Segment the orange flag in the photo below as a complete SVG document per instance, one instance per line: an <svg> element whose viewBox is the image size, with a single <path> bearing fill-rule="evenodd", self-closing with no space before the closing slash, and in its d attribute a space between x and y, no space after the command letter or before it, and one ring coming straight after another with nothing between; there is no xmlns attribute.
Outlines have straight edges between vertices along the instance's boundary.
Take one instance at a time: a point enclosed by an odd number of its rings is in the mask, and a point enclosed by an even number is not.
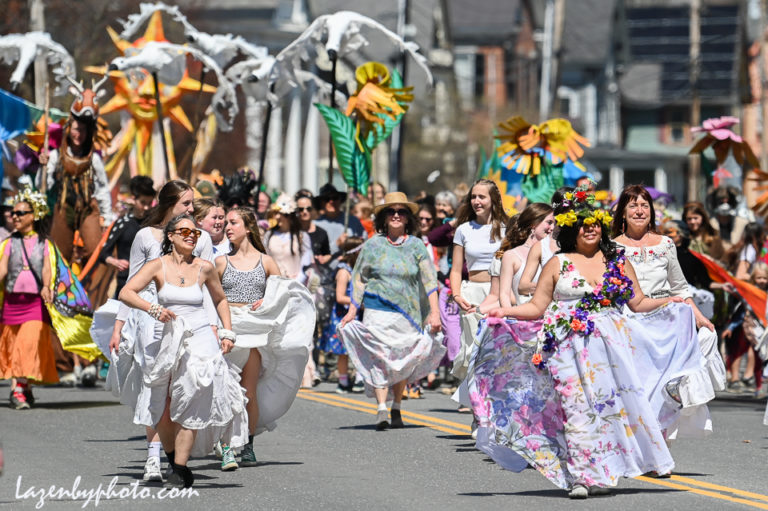
<svg viewBox="0 0 768 511"><path fill-rule="evenodd" d="M699 253L694 251L689 251L704 264L710 277L714 282L721 283L730 283L736 288L739 295L752 309L763 326L766 326L766 301L767 293L752 284L742 280L737 279L721 266L708 256Z"/></svg>

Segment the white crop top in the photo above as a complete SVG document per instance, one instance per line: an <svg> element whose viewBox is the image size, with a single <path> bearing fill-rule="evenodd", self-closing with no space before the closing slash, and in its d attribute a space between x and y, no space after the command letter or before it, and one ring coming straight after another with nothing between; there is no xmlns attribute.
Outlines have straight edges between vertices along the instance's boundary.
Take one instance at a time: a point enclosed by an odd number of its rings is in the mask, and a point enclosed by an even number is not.
<svg viewBox="0 0 768 511"><path fill-rule="evenodd" d="M491 241L492 224L481 225L473 221L469 221L458 226L454 236L454 244L464 247L464 257L469 271L489 270L492 261L501 244L502 239L505 235L505 229L502 225L501 232L501 236L495 241Z"/></svg>

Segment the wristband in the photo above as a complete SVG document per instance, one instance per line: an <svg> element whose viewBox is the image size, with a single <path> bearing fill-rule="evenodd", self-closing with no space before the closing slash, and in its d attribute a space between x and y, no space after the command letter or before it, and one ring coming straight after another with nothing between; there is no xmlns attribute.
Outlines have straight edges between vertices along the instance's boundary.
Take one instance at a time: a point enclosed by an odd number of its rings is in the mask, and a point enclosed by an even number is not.
<svg viewBox="0 0 768 511"><path fill-rule="evenodd" d="M147 312L150 316L157 320L159 320L160 317L162 313L163 308L159 303L155 303L150 306L150 307Z"/></svg>
<svg viewBox="0 0 768 511"><path fill-rule="evenodd" d="M218 335L221 341L222 340L228 340L234 343L236 342L236 338L237 338L236 334L231 330L226 329L222 328L218 328Z"/></svg>

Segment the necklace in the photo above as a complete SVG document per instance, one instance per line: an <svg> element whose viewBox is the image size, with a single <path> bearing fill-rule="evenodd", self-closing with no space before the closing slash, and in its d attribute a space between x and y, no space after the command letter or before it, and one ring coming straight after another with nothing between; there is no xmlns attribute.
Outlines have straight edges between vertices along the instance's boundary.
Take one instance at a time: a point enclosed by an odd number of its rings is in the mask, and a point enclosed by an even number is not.
<svg viewBox="0 0 768 511"><path fill-rule="evenodd" d="M408 236L407 234L399 237L395 240L394 241L389 238L389 236L386 236L387 241L392 245L395 246L400 246L404 244Z"/></svg>

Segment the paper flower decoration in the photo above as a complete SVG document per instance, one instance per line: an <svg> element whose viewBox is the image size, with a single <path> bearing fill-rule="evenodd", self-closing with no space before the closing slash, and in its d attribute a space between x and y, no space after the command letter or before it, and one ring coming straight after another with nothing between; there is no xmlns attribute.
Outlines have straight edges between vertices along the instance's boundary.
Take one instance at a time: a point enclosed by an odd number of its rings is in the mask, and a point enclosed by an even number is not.
<svg viewBox="0 0 768 511"><path fill-rule="evenodd" d="M759 168L759 162L749 145L738 135L729 128L739 122L738 118L727 116L708 119L703 122L701 127L691 127L691 133L705 133L704 137L697 141L689 153L701 153L710 146L714 150L717 164L722 165L728 157L729 152L733 154L734 159L742 166L746 159L753 168Z"/></svg>

